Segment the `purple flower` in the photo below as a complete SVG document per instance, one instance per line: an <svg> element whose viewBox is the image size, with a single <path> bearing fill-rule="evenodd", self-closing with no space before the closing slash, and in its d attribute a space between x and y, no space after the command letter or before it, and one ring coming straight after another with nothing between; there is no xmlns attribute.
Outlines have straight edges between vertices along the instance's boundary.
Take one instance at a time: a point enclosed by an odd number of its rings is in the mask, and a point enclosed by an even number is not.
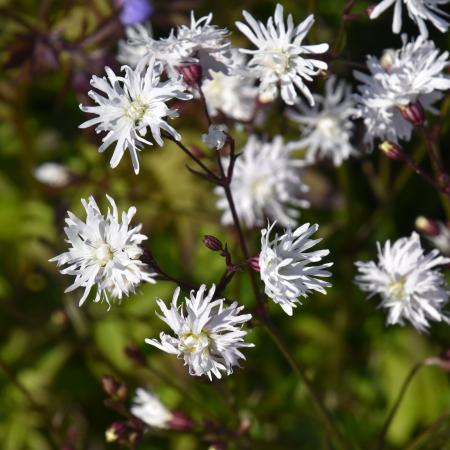
<svg viewBox="0 0 450 450"><path fill-rule="evenodd" d="M119 18L121 22L124 26L134 25L145 21L150 17L153 11L153 7L149 0L115 0L116 5L121 9Z"/></svg>

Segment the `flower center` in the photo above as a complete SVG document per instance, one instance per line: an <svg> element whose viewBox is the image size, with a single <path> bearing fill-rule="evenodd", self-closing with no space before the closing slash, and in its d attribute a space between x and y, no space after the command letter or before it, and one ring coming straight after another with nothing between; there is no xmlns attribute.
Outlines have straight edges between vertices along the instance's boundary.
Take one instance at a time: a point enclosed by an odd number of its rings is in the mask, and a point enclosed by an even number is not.
<svg viewBox="0 0 450 450"><path fill-rule="evenodd" d="M147 110L147 105L143 103L140 99L136 99L129 103L129 104L125 110L125 115L133 121L135 122L139 122L144 116Z"/></svg>
<svg viewBox="0 0 450 450"><path fill-rule="evenodd" d="M250 185L251 190L255 196L256 197L260 199L266 199L267 197L271 195L271 187L269 183L267 183L267 179L261 176L259 177L255 177L251 182L251 187Z"/></svg>
<svg viewBox="0 0 450 450"><path fill-rule="evenodd" d="M388 287L388 293L389 297L395 300L404 300L406 297L405 287L406 279L405 277L399 277L399 278L391 283Z"/></svg>
<svg viewBox="0 0 450 450"><path fill-rule="evenodd" d="M112 260L113 256L113 253L111 247L106 243L102 242L94 251L94 257L97 261L100 266L105 266L108 262Z"/></svg>
<svg viewBox="0 0 450 450"><path fill-rule="evenodd" d="M183 352L192 353L196 353L201 352L207 350L210 344L210 339L206 331L203 331L199 333L193 333L189 332L181 336L180 341L180 347Z"/></svg>
<svg viewBox="0 0 450 450"><path fill-rule="evenodd" d="M265 55L263 63L265 67L280 76L285 74L289 70L290 62L291 58L289 53L285 50L281 49L274 49L270 51Z"/></svg>
<svg viewBox="0 0 450 450"><path fill-rule="evenodd" d="M339 131L338 123L337 122L335 118L331 116L325 116L321 118L320 118L317 124L318 129L319 129L324 136L328 137L332 137L336 135Z"/></svg>

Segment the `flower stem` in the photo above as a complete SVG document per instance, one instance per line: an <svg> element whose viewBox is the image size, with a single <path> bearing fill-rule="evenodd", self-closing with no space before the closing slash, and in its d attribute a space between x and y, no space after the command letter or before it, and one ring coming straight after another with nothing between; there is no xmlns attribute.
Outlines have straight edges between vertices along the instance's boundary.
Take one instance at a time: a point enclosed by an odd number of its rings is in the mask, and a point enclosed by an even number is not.
<svg viewBox="0 0 450 450"><path fill-rule="evenodd" d="M378 443L378 450L383 450L385 446L385 440L386 434L397 412L399 407L410 384L413 379L420 369L425 365L425 361L421 361L416 363L408 374L403 383L400 390L396 400L384 424L379 436Z"/></svg>
<svg viewBox="0 0 450 450"><path fill-rule="evenodd" d="M277 329L271 321L266 321L264 327L283 355L291 367L294 373L302 380L324 425L337 448L344 450L348 450L349 446L335 424L333 418L323 403L310 380L307 376L303 367L299 363L295 361L288 348L281 338Z"/></svg>

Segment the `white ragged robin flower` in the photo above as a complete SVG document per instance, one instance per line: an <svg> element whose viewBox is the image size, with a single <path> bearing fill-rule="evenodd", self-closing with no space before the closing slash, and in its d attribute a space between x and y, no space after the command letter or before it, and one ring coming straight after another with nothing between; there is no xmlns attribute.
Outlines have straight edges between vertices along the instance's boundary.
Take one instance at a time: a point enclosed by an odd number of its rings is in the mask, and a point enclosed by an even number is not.
<svg viewBox="0 0 450 450"><path fill-rule="evenodd" d="M449 23L447 19L449 17L448 13L440 9L440 5L448 4L450 0L381 0L372 10L370 14L370 19L376 19L386 10L394 4L394 13L392 25L392 31L395 33L400 33L402 26L402 5L406 7L409 17L416 23L419 28L421 35L428 37L428 31L425 21L429 21L440 31L444 33L448 30Z"/></svg>
<svg viewBox="0 0 450 450"><path fill-rule="evenodd" d="M131 407L130 410L133 415L143 421L147 425L153 428L166 429L170 428L171 423L174 418L173 413L169 410L168 410L154 393L148 390L142 388L138 388Z"/></svg>
<svg viewBox="0 0 450 450"><path fill-rule="evenodd" d="M238 216L247 228L264 225L267 217L278 222L284 226L295 226L299 214L298 207L309 208L309 202L302 197L308 190L302 179L302 168L305 162L292 157L292 151L285 145L281 136L277 136L270 142L265 142L254 136L250 136L235 164L231 184L231 189ZM222 223L226 225L233 224L233 218L223 187L216 187L215 191L219 198L217 205L219 209L223 210ZM224 158L224 163L228 166L229 160Z"/></svg>
<svg viewBox="0 0 450 450"><path fill-rule="evenodd" d="M211 380L213 375L220 379L223 371L228 375L232 373L234 366L238 366L239 359L246 359L239 349L245 347L254 347L252 343L243 342L247 332L242 329L242 325L251 319L251 314L240 314L243 308L234 302L227 306L224 299L214 299L215 289L214 284L208 291L204 284L196 291L191 291L190 296L185 298L185 305L178 305L178 299L180 292L180 288L176 289L169 309L161 298L157 301L162 313L160 317L172 329L174 336L163 333L160 334L160 341L153 339L146 339L145 342L167 352L182 358L189 369L190 374L196 376L207 375Z"/></svg>
<svg viewBox="0 0 450 450"><path fill-rule="evenodd" d="M340 166L344 160L358 153L351 143L354 125L351 119L357 114L350 88L344 81L338 81L336 77L332 76L327 81L325 85L325 96L314 94L315 106L311 107L302 102L297 103L295 109L291 109L288 114L292 120L302 125L302 138L298 141L288 144L293 148L306 148L306 161L315 162L322 159L330 159L336 166Z"/></svg>
<svg viewBox="0 0 450 450"><path fill-rule="evenodd" d="M127 212L122 212L121 219L114 200L107 195L112 211L108 208L107 214L103 215L93 197L88 200L82 199L81 201L86 211L86 221L84 222L68 210L67 225L64 230L67 237L67 241L71 246L69 250L49 260L56 262L58 266L67 266L60 270L62 274L76 276L73 284L67 288L65 292L70 292L78 288L84 288L84 293L79 302L80 306L85 302L92 288L96 287L95 303L104 299L110 306L112 300L120 300L132 293L140 282L155 283L155 273L147 272L147 266L139 259L143 252L140 245L148 237L139 233L141 225L130 228L131 221L136 212L136 208L131 206Z"/></svg>
<svg viewBox="0 0 450 450"><path fill-rule="evenodd" d="M387 325L399 324L403 325L405 321L409 321L419 331L427 331L429 324L429 320L450 322L448 315L441 310L448 302L450 293L445 279L438 266L449 264L450 259L440 255L438 250L433 250L429 253L425 254L420 242L419 235L414 232L408 237L400 238L392 244L388 239L382 247L378 242L378 261L360 262L356 263L359 273L354 279L363 291L370 293L370 297L379 294L381 298L380 307L388 309Z"/></svg>
<svg viewBox="0 0 450 450"><path fill-rule="evenodd" d="M134 70L127 66L123 66L124 76L117 76L110 68L106 67L107 78L92 77L91 84L97 91L90 91L89 95L98 106L79 106L83 111L97 116L81 124L79 128L85 128L95 125L97 133L106 132L98 151L102 152L112 145L116 146L110 162L112 168L117 166L126 150L129 150L135 174L139 173L139 166L138 153L144 145L153 145L146 137L148 130L159 145L163 145L161 130L167 132L173 139L180 140L182 136L164 119L178 116L176 110L171 109L165 104L173 99L189 100L193 96L186 92L181 80L160 81L161 67L153 58L148 66L141 62Z"/></svg>
<svg viewBox="0 0 450 450"><path fill-rule="evenodd" d="M360 117L364 120L367 130L366 141L373 143L374 137L396 143L400 140L410 140L413 127L412 121L408 117L410 109L419 106L435 114L439 111L432 105L443 96L442 92L450 89L450 77L444 73L449 64L447 52L442 52L435 47L434 43L421 36L410 42L406 42L406 36L402 36L403 42L402 48L398 50L387 50L383 56L379 59L369 55L367 63L370 74L366 74L358 71L354 73L356 79L362 83L358 88L359 93L355 97Z"/></svg>
<svg viewBox="0 0 450 450"><path fill-rule="evenodd" d="M261 101L274 100L279 89L284 102L290 105L294 103L297 97L297 88L306 97L310 104L314 105L314 99L305 83L311 81L322 70L327 70L328 66L324 61L311 58L309 56L326 52L329 48L328 44L306 45L301 44L315 21L313 15L308 16L300 25L294 26L293 17L289 13L286 26L284 20L282 4L277 4L274 16L269 18L266 25L254 19L247 11L242 11L247 23L236 22L236 27L258 48L254 50L240 49L241 52L253 55L248 65L249 72L260 80Z"/></svg>
<svg viewBox="0 0 450 450"><path fill-rule="evenodd" d="M258 94L258 89L255 85L255 79L248 75L247 66L247 57L235 49L231 49L231 55L232 63L229 67L229 73L215 72L210 72L210 79L205 79L202 84L202 90L204 94L209 114L214 117L220 112L231 118L236 120L247 121L251 119L255 111Z"/></svg>
<svg viewBox="0 0 450 450"><path fill-rule="evenodd" d="M259 267L261 279L265 286L265 294L281 307L285 313L291 316L301 297L307 298L311 292L315 291L326 294L326 289L332 285L321 278L332 276L328 269L333 263L320 263L322 259L329 254L329 250L323 250L307 251L322 240L310 238L318 229L318 224L312 225L306 223L294 230L288 229L279 237L277 233L273 239L270 235L276 222L261 231L261 251L259 257Z"/></svg>
<svg viewBox="0 0 450 450"><path fill-rule="evenodd" d="M222 72L227 73L230 64L229 53L231 44L228 38L229 33L227 29L211 25L212 14L196 19L192 10L190 25L182 25L172 30L167 38L155 39L148 33L141 33L130 36L127 42L127 54L131 53L129 47L136 47L139 52L143 51L144 59L154 57L164 68L170 78L178 78L180 68L186 65L198 64L205 78L210 78L210 71Z"/></svg>
<svg viewBox="0 0 450 450"><path fill-rule="evenodd" d="M126 39L119 40L118 49L117 60L122 64L135 68L143 58L147 57L148 53L146 45L130 44L130 42L145 42L151 39L152 30L149 24L144 25L142 24L137 24L135 25L125 27L125 33Z"/></svg>

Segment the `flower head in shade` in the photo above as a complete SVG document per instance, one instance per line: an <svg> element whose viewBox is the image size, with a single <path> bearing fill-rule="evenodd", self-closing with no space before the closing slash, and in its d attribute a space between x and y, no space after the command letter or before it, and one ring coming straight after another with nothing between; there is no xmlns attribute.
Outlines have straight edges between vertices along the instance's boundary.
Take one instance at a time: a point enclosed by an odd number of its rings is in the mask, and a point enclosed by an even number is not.
<svg viewBox="0 0 450 450"><path fill-rule="evenodd" d="M126 39L119 40L118 49L117 60L122 64L135 68L143 58L147 58L148 52L147 47L143 44L139 45L137 44L131 45L130 42L144 42L151 39L152 31L150 24L135 24L137 25L125 27L125 33Z"/></svg>
<svg viewBox="0 0 450 450"><path fill-rule="evenodd" d="M80 124L81 129L96 125L97 133L106 132L98 151L102 152L112 145L116 145L110 163L113 168L117 166L126 150L129 150L135 174L139 172L138 152L145 145L153 145L146 137L148 130L159 145L163 145L161 130L165 131L177 140L181 139L179 133L164 120L168 118L177 117L177 112L165 104L175 98L185 100L192 98L191 94L184 92L184 87L180 80L160 81L161 68L153 58L148 66L141 62L134 70L127 66L123 66L124 76L117 76L110 68L106 68L107 78L92 77L91 84L96 90L88 93L98 106L79 106L83 111L98 116Z"/></svg>
<svg viewBox="0 0 450 450"><path fill-rule="evenodd" d="M189 26L183 25L171 30L168 38L154 39L149 33L130 36L128 46L140 49L145 49L144 60L153 57L161 64L170 78L178 78L178 69L185 65L199 64L205 78L210 77L210 71L223 72L227 73L230 64L229 53L231 44L228 38L228 30L211 25L212 13L197 20L192 12Z"/></svg>
<svg viewBox="0 0 450 450"><path fill-rule="evenodd" d="M231 44L228 38L229 33L226 28L220 28L211 24L213 16L212 13L199 19L195 19L194 12L192 11L189 25L182 25L177 28L176 40L180 42L188 44L191 48L191 52L190 56L200 65L205 76L210 78L210 71L221 72L228 73L228 67L231 63L230 58L230 52Z"/></svg>
<svg viewBox="0 0 450 450"><path fill-rule="evenodd" d="M224 299L214 299L215 288L214 284L209 290L203 284L198 291L191 291L190 296L185 298L185 305L178 305L180 287L175 290L170 308L169 310L162 299L157 300L162 313L160 317L172 329L174 336L160 333L160 341L153 339L146 339L145 342L158 348L168 353L174 354L183 359L191 375L200 376L206 374L211 380L213 375L220 379L223 371L228 375L232 373L234 366L238 365L239 358L246 359L239 349L243 347L252 347L254 344L243 342L247 332L242 329L242 325L252 318L250 314L240 314L243 308L234 302L227 306Z"/></svg>
<svg viewBox="0 0 450 450"><path fill-rule="evenodd" d="M314 22L313 14L298 25L294 26L292 15L287 16L287 26L284 21L282 4L277 4L273 18L269 18L266 25L254 19L248 12L244 11L243 15L248 23L236 22L236 27L258 48L254 50L240 49L241 52L250 54L252 57L248 65L250 72L261 81L260 89L263 100L275 98L279 88L283 101L287 104L293 104L297 97L297 88L307 98L310 104L314 105L314 99L304 81L312 81L312 77L316 75L322 70L327 70L327 64L323 61L307 57L310 55L323 53L328 50L328 44L310 45L301 45Z"/></svg>
<svg viewBox="0 0 450 450"><path fill-rule="evenodd" d="M407 320L419 331L426 331L429 326L429 320L449 322L449 318L442 310L449 298L449 292L443 275L437 267L450 263L450 259L439 255L439 250L434 250L427 254L425 254L420 242L419 235L414 232L408 237L400 238L392 244L388 239L383 247L378 243L378 261L360 262L356 263L359 273L355 279L360 288L372 296L379 294L381 298L380 307L388 309L387 325L402 324Z"/></svg>
<svg viewBox="0 0 450 450"><path fill-rule="evenodd" d="M442 91L450 89L450 77L442 72L449 66L448 52L442 52L435 47L434 43L421 36L410 42L406 42L406 36L402 36L404 44L400 50L387 50L380 60L372 56L368 57L367 63L370 74L365 74L358 71L354 73L356 79L362 83L358 88L358 93L355 97L359 114L363 119L367 129L366 141L372 143L374 138L398 143L398 139L405 140L410 139L413 126L410 121L406 120L402 111L418 103L425 109L434 113L438 112L432 105L442 97Z"/></svg>
<svg viewBox="0 0 450 450"><path fill-rule="evenodd" d="M36 167L33 172L35 177L39 182L54 188L60 188L66 186L70 183L71 179L71 174L67 168L60 164L52 162L46 162Z"/></svg>
<svg viewBox="0 0 450 450"><path fill-rule="evenodd" d="M330 283L320 278L330 277L331 273L327 270L333 263L314 264L319 262L329 254L329 250L307 251L321 241L321 239L309 239L318 229L318 224L311 225L307 223L294 230L288 229L281 237L276 234L273 240L270 235L276 222L261 231L261 251L259 257L260 276L265 286L265 293L276 303L280 305L286 314L292 315L294 309L300 301L300 297L306 297L314 290L326 294L325 288L330 287Z"/></svg>
<svg viewBox="0 0 450 450"><path fill-rule="evenodd" d="M66 220L67 225L64 230L67 237L67 241L71 246L69 250L49 260L56 262L58 266L66 266L60 273L75 276L73 284L67 288L65 292L70 292L78 288L84 288L84 293L79 302L80 306L85 302L92 288L96 287L95 302L105 299L109 306L112 300L120 300L132 293L141 281L155 283L154 274L147 271L146 265L139 260L143 252L140 245L148 237L139 233L141 225L130 228L131 221L136 212L136 208L130 207L128 211L122 213L121 218L114 200L108 195L106 196L113 210L108 209L107 214L103 215L100 211L93 197L81 200L87 215L85 223L70 211Z"/></svg>
<svg viewBox="0 0 450 450"><path fill-rule="evenodd" d="M402 4L406 7L409 16L418 26L421 34L427 38L428 32L425 21L429 21L440 31L444 33L448 30L449 22L445 19L448 18L448 13L439 9L440 5L448 4L450 0L381 0L373 9L370 14L370 19L376 19L386 10L394 4L394 13L392 27L393 33L400 33L402 26Z"/></svg>
<svg viewBox="0 0 450 450"><path fill-rule="evenodd" d="M119 17L122 24L126 26L133 25L143 22L148 19L151 15L153 11L153 6L149 0L115 0L115 2L121 9Z"/></svg>
<svg viewBox="0 0 450 450"><path fill-rule="evenodd" d="M164 429L170 428L170 424L174 417L173 413L167 409L153 392L142 388L138 388L131 407L130 410L133 415L141 420L150 427Z"/></svg>
<svg viewBox="0 0 450 450"><path fill-rule="evenodd" d="M210 72L210 79L205 79L202 84L202 88L210 115L215 116L220 112L233 119L245 121L250 120L255 110L258 93L258 89L255 85L255 79L248 75L246 68L247 64L246 57L236 50L231 50L232 64L229 68L229 74L221 72Z"/></svg>
<svg viewBox="0 0 450 450"><path fill-rule="evenodd" d="M302 102L296 103L296 110L292 109L289 113L289 117L294 121L302 125L302 139L289 145L293 148L306 148L306 160L313 162L324 158L332 160L335 166L340 166L344 160L358 153L351 143L352 134L354 125L351 119L357 114L351 94L351 88L343 81L339 81L334 77L330 77L325 84L325 96L315 95L315 107L309 107Z"/></svg>
<svg viewBox="0 0 450 450"><path fill-rule="evenodd" d="M225 144L227 137L226 133L227 129L226 125L220 124L211 124L208 129L208 133L202 135L202 140L210 149L214 148L219 151Z"/></svg>
<svg viewBox="0 0 450 450"><path fill-rule="evenodd" d="M238 216L247 228L264 225L266 217L277 221L284 226L295 226L299 214L298 207L306 208L310 203L301 197L309 188L302 182L302 169L304 162L292 157L292 151L284 144L281 136L277 136L270 142L261 141L255 136L250 136L241 154L235 163L231 184L231 189ZM226 225L234 223L225 193L221 187L217 187L215 191L219 198L217 205L219 209L223 210L222 223ZM225 164L229 161L224 159Z"/></svg>

